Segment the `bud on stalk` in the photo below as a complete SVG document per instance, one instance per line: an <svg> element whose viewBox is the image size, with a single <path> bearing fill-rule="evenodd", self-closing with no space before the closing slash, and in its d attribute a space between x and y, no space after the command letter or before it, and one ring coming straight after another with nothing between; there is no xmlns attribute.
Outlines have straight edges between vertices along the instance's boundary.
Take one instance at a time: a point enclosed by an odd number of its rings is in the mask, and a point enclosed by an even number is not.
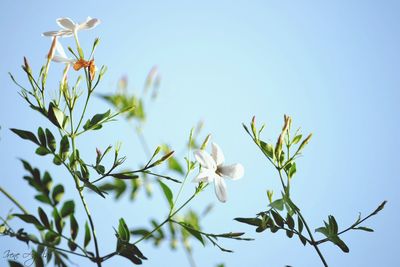
<svg viewBox="0 0 400 267"><path fill-rule="evenodd" d="M48 72L51 60L53 59L55 52L57 44L57 37L56 35L53 39L49 52L47 56L47 60L44 71L42 75L42 89L43 91L46 83L46 81Z"/></svg>
<svg viewBox="0 0 400 267"><path fill-rule="evenodd" d="M286 115L284 115L284 125L282 129L282 131L277 141L276 147L275 149L276 157L279 163L280 156L282 151L282 147L285 136L290 128L291 122L291 117Z"/></svg>

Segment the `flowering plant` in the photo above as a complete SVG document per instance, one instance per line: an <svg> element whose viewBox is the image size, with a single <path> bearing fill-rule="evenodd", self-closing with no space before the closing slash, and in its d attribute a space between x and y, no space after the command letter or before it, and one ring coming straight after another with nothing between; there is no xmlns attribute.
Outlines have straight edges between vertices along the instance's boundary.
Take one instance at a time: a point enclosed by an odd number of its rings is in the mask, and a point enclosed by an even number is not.
<svg viewBox="0 0 400 267"><path fill-rule="evenodd" d="M143 130L146 113L144 96L129 95L126 90L126 78L121 79L119 91L110 95L98 94L115 108L115 112L109 110L87 117L87 108L106 71L105 65L97 69L94 55L100 39L95 39L89 54L80 46L78 31L93 29L101 22L97 18L88 18L84 23L76 23L68 18L61 18L56 20L62 30L43 32L44 36L52 38L44 66L40 69L37 79L26 57L22 67L27 77L28 85L22 85L10 74L12 80L21 89L20 94L32 110L44 116L51 126L38 127L36 132L12 128L12 132L33 144L37 155L50 158L53 164L64 169L66 174L73 180L78 198L87 218L77 218L76 211L78 207L74 200L65 200L64 195L72 196L71 192L66 192L61 181L53 178L49 171L41 171L26 160L20 160L27 174L24 178L36 192L35 199L41 204L36 211L29 211L1 185L0 190L21 212L9 213L5 218L1 218L0 233L31 245L36 267L51 264L58 266L67 266L70 256L81 257L98 266L119 256L135 264L142 264L147 258L140 248L142 241L152 241L156 247L163 241L169 241L173 250L180 241L189 256L190 265L194 266L191 258L192 248L189 241L194 238L203 244L210 243L224 252L233 252L220 244L220 239L230 239L242 241L251 241L241 232L209 233L201 228L201 218L209 211L208 207L202 216L192 209L182 211L213 182L217 199L222 202L228 201L225 179L235 180L244 177L244 167L239 163L225 166L225 155L216 143L211 143L211 154L206 151L212 135L208 135L203 139L199 138L200 126L191 130L186 147L187 155L181 160L168 145L162 144L153 150L149 149ZM291 139L291 117L285 116L284 126L275 146L260 140L260 134L264 127L257 131L254 118L249 128L244 125L245 129L262 152L278 171L282 186L282 198L274 200L272 191L268 191L269 205L267 210L259 212L255 218L235 218L239 222L256 226L257 233L269 229L274 233L283 229L289 238L296 234L304 245L308 244L314 247L326 267L326 262L318 246L329 241L340 247L345 252L350 251L339 236L350 230L373 231L359 224L383 209L385 201L372 213L364 218L359 217L355 223L348 228L339 232L335 218L331 215L325 225L315 230L326 237L316 241L300 210L294 203L290 194L290 182L297 170L295 161L310 140L311 134L304 139L297 131ZM90 191L103 199L114 193L116 200L129 191L132 202L136 199L138 191L144 188L150 198L153 186L159 186L168 206L167 214L162 222L151 219L151 227L133 228L128 226L124 218L114 219L115 245L115 250L106 254L102 253L95 221L86 197ZM92 161L88 160L75 140L98 129L122 115L135 126L135 131L149 160L138 169L128 169L124 164L126 158L120 155L120 145L108 146L103 150L96 148ZM48 99L47 79L53 62L65 65L55 97ZM147 77L144 94L153 89L152 99L156 98L160 79L157 68L153 68ZM14 229L11 222L15 217L37 229L36 234L23 228ZM69 57L60 42L65 37L74 37L76 48L68 47ZM181 192L191 186L194 193L184 201L180 200ZM72 70L81 74L71 86ZM176 194L170 187L171 183L180 185ZM81 110L77 104L83 94L85 98ZM18 261L9 261L10 266L22 266ZM82 79L84 83L85 93L80 92ZM80 234L84 242L77 241ZM302 233L305 226L308 236ZM186 183L191 179L196 185ZM290 150L297 145L294 153ZM160 167L165 167L165 171L160 171ZM297 217L297 227L293 217Z"/></svg>

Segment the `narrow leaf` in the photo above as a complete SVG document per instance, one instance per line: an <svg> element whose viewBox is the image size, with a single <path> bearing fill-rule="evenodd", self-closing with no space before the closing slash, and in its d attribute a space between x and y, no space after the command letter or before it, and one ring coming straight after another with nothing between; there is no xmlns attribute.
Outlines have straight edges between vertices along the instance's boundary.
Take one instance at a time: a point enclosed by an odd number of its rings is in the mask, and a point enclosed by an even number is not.
<svg viewBox="0 0 400 267"><path fill-rule="evenodd" d="M21 138L26 140L30 140L31 141L38 145L40 145L39 141L38 140L35 135L31 132L17 129L11 128L10 130L16 134Z"/></svg>
<svg viewBox="0 0 400 267"><path fill-rule="evenodd" d="M75 205L74 201L70 200L68 201L66 201L63 205L60 212L61 217L66 217L74 213L75 209Z"/></svg>
<svg viewBox="0 0 400 267"><path fill-rule="evenodd" d="M91 235L88 223L87 221L85 224L85 232L84 243L84 247L85 249L91 240Z"/></svg>
<svg viewBox="0 0 400 267"><path fill-rule="evenodd" d="M167 200L169 204L171 209L172 209L173 205L173 194L170 188L165 184L159 180L158 181L159 183Z"/></svg>

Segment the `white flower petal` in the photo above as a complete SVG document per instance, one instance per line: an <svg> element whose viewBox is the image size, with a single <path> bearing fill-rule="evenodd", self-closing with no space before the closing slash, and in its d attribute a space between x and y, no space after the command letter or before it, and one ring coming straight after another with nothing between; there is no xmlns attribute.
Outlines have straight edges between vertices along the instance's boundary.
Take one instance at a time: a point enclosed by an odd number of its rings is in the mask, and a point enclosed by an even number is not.
<svg viewBox="0 0 400 267"><path fill-rule="evenodd" d="M83 30L84 29L86 30L94 28L100 23L100 20L96 18L92 18L88 17L86 21L86 22L80 24L79 26L79 30Z"/></svg>
<svg viewBox="0 0 400 267"><path fill-rule="evenodd" d="M67 58L66 54L61 44L59 43L61 42L57 42L56 45L56 50L58 54L62 57Z"/></svg>
<svg viewBox="0 0 400 267"><path fill-rule="evenodd" d="M197 150L195 151L194 152L194 156L196 160L200 163L201 167L216 171L216 164L214 160L207 152L201 150Z"/></svg>
<svg viewBox="0 0 400 267"><path fill-rule="evenodd" d="M212 143L212 154L211 154L217 165L218 166L222 164L223 164L224 160L225 160L224 155L221 149L216 143Z"/></svg>
<svg viewBox="0 0 400 267"><path fill-rule="evenodd" d="M72 36L73 34L73 32L69 30L61 30L59 31L50 31L42 33L42 36L51 37L56 37L54 36L61 37L65 37Z"/></svg>
<svg viewBox="0 0 400 267"><path fill-rule="evenodd" d="M52 61L60 63L74 63L75 61L74 59L70 58L63 57L59 55L54 55L52 59Z"/></svg>
<svg viewBox="0 0 400 267"><path fill-rule="evenodd" d="M227 200L227 191L225 182L223 178L219 176L217 176L214 178L215 192L217 197L219 201L224 202L228 201Z"/></svg>
<svg viewBox="0 0 400 267"><path fill-rule="evenodd" d="M214 171L203 168L199 174L191 181L196 183L200 182L204 182L209 183L213 182L214 178L216 175Z"/></svg>
<svg viewBox="0 0 400 267"><path fill-rule="evenodd" d="M238 164L227 165L223 166L219 166L218 169L219 173L220 173L225 177L229 177L233 179L234 180L240 179L244 174L244 168L242 164L236 163Z"/></svg>
<svg viewBox="0 0 400 267"><path fill-rule="evenodd" d="M67 30L75 31L76 25L70 18L66 17L64 18L58 18L56 21L59 26Z"/></svg>

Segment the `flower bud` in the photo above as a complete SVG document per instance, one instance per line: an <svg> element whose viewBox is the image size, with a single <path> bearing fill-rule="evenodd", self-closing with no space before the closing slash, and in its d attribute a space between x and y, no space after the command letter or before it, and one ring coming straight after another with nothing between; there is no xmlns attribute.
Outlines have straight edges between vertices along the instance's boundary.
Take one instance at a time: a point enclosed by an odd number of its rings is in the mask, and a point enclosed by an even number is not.
<svg viewBox="0 0 400 267"><path fill-rule="evenodd" d="M57 44L57 36L53 37L53 40L49 51L48 56L47 55L48 60L52 60L52 59L54 56Z"/></svg>
<svg viewBox="0 0 400 267"><path fill-rule="evenodd" d="M96 159L96 164L99 164L102 156L102 152L97 148L96 149L96 156L97 154Z"/></svg>
<svg viewBox="0 0 400 267"><path fill-rule="evenodd" d="M208 134L201 146L200 149L200 150L204 150L206 147L211 137L211 134Z"/></svg>
<svg viewBox="0 0 400 267"><path fill-rule="evenodd" d="M24 63L23 67L26 72L30 73L31 71L31 70L30 66L26 57L24 57Z"/></svg>
<svg viewBox="0 0 400 267"><path fill-rule="evenodd" d="M257 135L256 126L255 127L256 119L254 115L252 118L251 125L251 127L253 135L256 140L258 139Z"/></svg>
<svg viewBox="0 0 400 267"><path fill-rule="evenodd" d="M297 153L299 152L308 144L312 137L312 133L308 135L306 139L304 139L302 143L300 145L298 149Z"/></svg>
<svg viewBox="0 0 400 267"><path fill-rule="evenodd" d="M282 150L282 147L285 136L290 128L291 122L291 117L284 115L284 125L282 129L282 131L277 141L277 142L275 149L276 157L279 161Z"/></svg>
<svg viewBox="0 0 400 267"><path fill-rule="evenodd" d="M273 191L271 190L267 190L267 195L270 203L272 203Z"/></svg>

